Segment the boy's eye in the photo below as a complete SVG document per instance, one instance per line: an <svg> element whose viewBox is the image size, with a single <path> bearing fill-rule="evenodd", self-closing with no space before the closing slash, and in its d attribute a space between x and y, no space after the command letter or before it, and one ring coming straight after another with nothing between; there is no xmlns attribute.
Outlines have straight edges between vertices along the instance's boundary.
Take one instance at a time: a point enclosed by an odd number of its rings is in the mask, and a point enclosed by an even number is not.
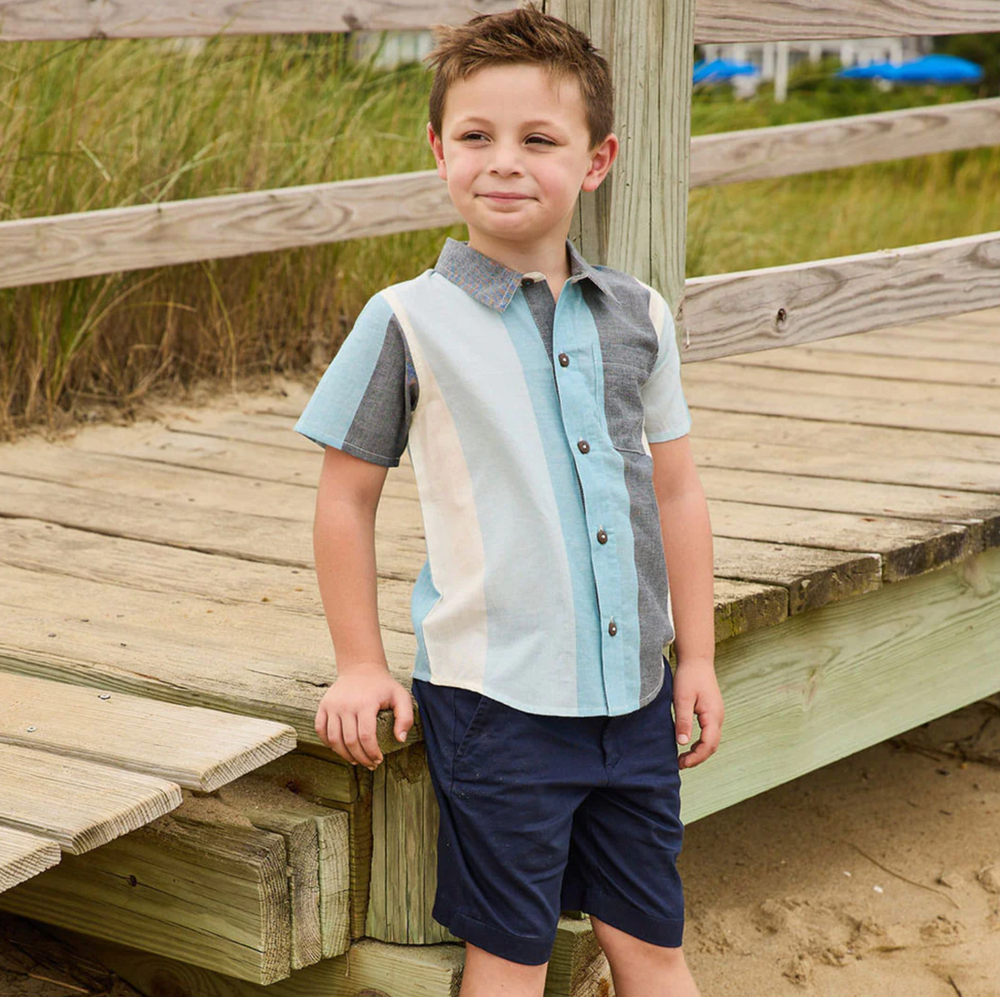
<svg viewBox="0 0 1000 997"><path fill-rule="evenodd" d="M467 133L462 136L462 140L471 139L479 139L484 137L482 133L477 133L473 132L471 133Z"/></svg>
<svg viewBox="0 0 1000 997"><path fill-rule="evenodd" d="M532 135L527 141L539 141L545 144L551 145L555 145L554 142L542 136L536 135Z"/></svg>

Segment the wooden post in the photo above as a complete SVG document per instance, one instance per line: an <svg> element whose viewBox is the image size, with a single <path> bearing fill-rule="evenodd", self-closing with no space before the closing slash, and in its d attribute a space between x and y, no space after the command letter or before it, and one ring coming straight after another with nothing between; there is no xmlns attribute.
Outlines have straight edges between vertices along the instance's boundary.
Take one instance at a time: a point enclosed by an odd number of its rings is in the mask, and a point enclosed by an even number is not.
<svg viewBox="0 0 1000 997"><path fill-rule="evenodd" d="M695 0L557 0L544 0L544 9L585 31L610 62L616 94L616 133L621 145L619 157L597 192L582 194L568 235L588 260L622 269L659 290L671 305L679 332L682 328L681 306L684 290Z"/></svg>

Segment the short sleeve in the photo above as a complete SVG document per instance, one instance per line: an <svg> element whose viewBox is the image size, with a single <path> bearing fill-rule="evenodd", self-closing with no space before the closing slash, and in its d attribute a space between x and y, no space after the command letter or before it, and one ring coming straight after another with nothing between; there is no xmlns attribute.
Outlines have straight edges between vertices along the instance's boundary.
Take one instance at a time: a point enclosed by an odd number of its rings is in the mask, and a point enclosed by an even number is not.
<svg viewBox="0 0 1000 997"><path fill-rule="evenodd" d="M385 466L397 466L407 445L410 423L417 396L416 378L401 327L390 305L381 294L375 294L364 306L353 327L328 366L294 427L295 431L322 446L331 446L370 462Z"/></svg>
<svg viewBox="0 0 1000 997"><path fill-rule="evenodd" d="M641 394L644 410L644 424L647 440L651 443L662 442L681 437L689 432L692 422L682 387L680 375L680 360L676 337L676 328L671 311L665 300L657 292L652 292L655 296L651 304L651 314L660 313L659 322L655 322L659 337L658 354L651 373L641 390Z"/></svg>

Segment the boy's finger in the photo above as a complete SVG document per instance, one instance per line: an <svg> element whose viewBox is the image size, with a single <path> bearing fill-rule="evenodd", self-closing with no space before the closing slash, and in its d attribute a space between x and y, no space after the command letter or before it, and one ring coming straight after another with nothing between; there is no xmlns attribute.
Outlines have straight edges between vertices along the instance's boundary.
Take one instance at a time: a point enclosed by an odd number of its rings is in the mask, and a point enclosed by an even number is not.
<svg viewBox="0 0 1000 997"><path fill-rule="evenodd" d="M681 701L675 703L675 711L676 715L675 728L675 733L677 741L682 744L686 744L691 739L693 727L693 701Z"/></svg>
<svg viewBox="0 0 1000 997"><path fill-rule="evenodd" d="M397 742L405 742L407 735L413 724L414 720L411 694L404 689L398 689L392 697L392 706L395 722L394 731Z"/></svg>
<svg viewBox="0 0 1000 997"><path fill-rule="evenodd" d="M368 758L360 741L358 729L358 718L355 713L349 712L341 716L344 743L349 757L354 763L361 764L369 769L373 762Z"/></svg>
<svg viewBox="0 0 1000 997"><path fill-rule="evenodd" d="M339 756L350 762L352 760L343 740L341 720L338 714L332 712L328 714L326 737L327 742L331 749L335 751Z"/></svg>
<svg viewBox="0 0 1000 997"><path fill-rule="evenodd" d="M361 748L368 760L362 763L372 769L382 761L383 757L378 745L377 734L377 716L378 712L377 708L373 711L358 713L358 731Z"/></svg>

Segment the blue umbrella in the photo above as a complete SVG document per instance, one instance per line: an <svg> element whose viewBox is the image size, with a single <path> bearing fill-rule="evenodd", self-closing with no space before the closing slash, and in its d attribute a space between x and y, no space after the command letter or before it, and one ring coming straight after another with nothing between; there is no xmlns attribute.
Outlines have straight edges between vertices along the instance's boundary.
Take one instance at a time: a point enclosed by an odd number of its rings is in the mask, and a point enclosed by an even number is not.
<svg viewBox="0 0 1000 997"><path fill-rule="evenodd" d="M884 62L882 63L875 63L865 66L856 66L840 70L835 75L839 77L848 78L872 78L877 77L890 78L898 68L890 63Z"/></svg>
<svg viewBox="0 0 1000 997"><path fill-rule="evenodd" d="M982 68L969 60L945 54L931 54L897 67L892 79L903 82L926 82L943 84L980 81L983 76Z"/></svg>
<svg viewBox="0 0 1000 997"><path fill-rule="evenodd" d="M898 66L887 63L880 63L840 70L835 76L849 78L869 78L878 77L898 82L949 84L964 82L977 82L983 78L983 70L977 64L961 58L944 54L931 54Z"/></svg>
<svg viewBox="0 0 1000 997"><path fill-rule="evenodd" d="M757 73L756 67L751 64L733 62L728 60L717 59L710 62L699 61L693 68L693 83L706 82L711 82L728 79L733 76Z"/></svg>

